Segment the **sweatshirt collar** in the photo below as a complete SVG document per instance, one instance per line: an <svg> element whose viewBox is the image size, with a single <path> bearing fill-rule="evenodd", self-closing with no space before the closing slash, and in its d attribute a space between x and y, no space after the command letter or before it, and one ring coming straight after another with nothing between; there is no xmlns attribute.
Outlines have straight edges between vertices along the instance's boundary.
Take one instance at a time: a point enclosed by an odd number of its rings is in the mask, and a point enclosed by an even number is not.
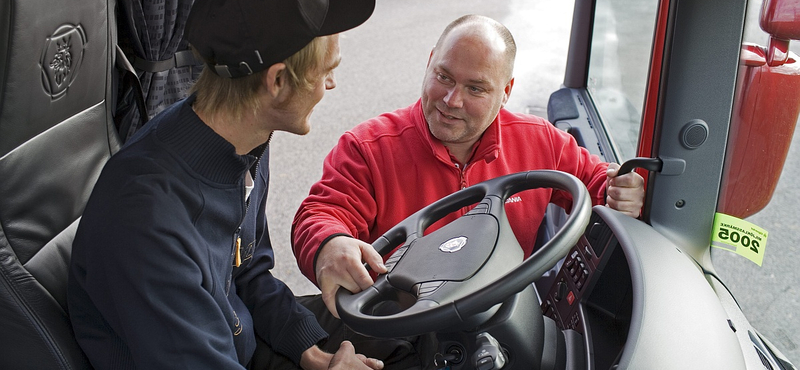
<svg viewBox="0 0 800 370"><path fill-rule="evenodd" d="M498 115L486 130L476 143L477 147L473 149L472 156L469 163L474 163L482 160L489 163L498 158L501 147L501 140L500 129L501 131L500 112ZM445 145L431 134L421 106L421 99L419 99L412 109L412 115L417 129L420 135L436 157L447 163L453 163L453 159Z"/></svg>
<svg viewBox="0 0 800 370"><path fill-rule="evenodd" d="M247 155L237 155L234 146L214 131L199 118L192 109L192 105L196 98L194 94L177 104L172 114L165 117L156 129L156 137L198 174L212 182L227 184L235 184L243 179L244 173L264 154L267 143L263 144Z"/></svg>

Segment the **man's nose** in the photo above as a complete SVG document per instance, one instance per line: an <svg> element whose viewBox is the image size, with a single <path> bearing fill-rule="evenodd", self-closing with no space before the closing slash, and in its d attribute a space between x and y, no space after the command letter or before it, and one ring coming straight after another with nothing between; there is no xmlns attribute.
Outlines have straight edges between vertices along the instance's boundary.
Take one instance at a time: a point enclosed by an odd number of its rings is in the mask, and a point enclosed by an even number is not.
<svg viewBox="0 0 800 370"><path fill-rule="evenodd" d="M461 108L463 105L463 100L461 96L460 89L456 86L457 87L450 88L444 98L444 102L446 103L448 107L457 108Z"/></svg>

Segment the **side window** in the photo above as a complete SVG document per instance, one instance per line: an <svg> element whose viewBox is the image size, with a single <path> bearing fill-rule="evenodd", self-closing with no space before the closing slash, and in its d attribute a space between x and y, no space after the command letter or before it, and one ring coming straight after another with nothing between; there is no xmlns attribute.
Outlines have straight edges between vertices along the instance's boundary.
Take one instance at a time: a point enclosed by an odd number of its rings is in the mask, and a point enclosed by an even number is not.
<svg viewBox="0 0 800 370"><path fill-rule="evenodd" d="M591 55L589 63L587 89L605 127L608 135L613 141L617 157L621 162L636 156L645 92L658 4L658 0L635 1L631 0L598 0L596 4L595 19L591 43Z"/></svg>

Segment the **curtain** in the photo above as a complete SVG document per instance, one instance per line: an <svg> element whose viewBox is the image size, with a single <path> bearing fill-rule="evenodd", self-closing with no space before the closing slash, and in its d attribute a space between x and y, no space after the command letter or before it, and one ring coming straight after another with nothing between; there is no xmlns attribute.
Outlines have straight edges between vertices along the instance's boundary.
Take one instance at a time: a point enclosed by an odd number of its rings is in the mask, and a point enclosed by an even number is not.
<svg viewBox="0 0 800 370"><path fill-rule="evenodd" d="M186 97L189 89L199 76L202 65L193 58L184 37L184 29L193 0L119 0L118 17L119 44L134 67L142 88L148 117L141 117L132 96L133 92L122 83L117 105L118 127L122 141L126 140L148 120L170 105Z"/></svg>

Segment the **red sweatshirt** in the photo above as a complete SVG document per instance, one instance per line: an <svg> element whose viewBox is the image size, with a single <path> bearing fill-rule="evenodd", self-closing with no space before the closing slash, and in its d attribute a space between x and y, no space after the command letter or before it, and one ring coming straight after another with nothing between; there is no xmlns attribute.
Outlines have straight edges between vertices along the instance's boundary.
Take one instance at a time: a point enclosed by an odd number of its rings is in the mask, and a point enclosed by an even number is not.
<svg viewBox="0 0 800 370"><path fill-rule="evenodd" d="M442 143L430 134L419 101L412 105L371 119L346 132L325 159L322 178L311 187L309 196L303 201L293 221L292 232L293 249L301 271L316 284L314 262L321 244L334 234L346 234L371 243L390 228L418 210L458 190L489 179L516 172L543 169L559 170L575 175L587 185L594 204L603 204L607 164L577 145L572 136L556 128L544 119L532 115L518 114L502 109L477 143L470 161L462 168ZM534 189L518 193L507 200L506 209L509 221L527 257L532 253L538 228L543 218L547 204L551 202L569 210L572 198L566 193L549 189ZM432 232L467 212L472 207L467 207L435 223L426 233Z"/></svg>

